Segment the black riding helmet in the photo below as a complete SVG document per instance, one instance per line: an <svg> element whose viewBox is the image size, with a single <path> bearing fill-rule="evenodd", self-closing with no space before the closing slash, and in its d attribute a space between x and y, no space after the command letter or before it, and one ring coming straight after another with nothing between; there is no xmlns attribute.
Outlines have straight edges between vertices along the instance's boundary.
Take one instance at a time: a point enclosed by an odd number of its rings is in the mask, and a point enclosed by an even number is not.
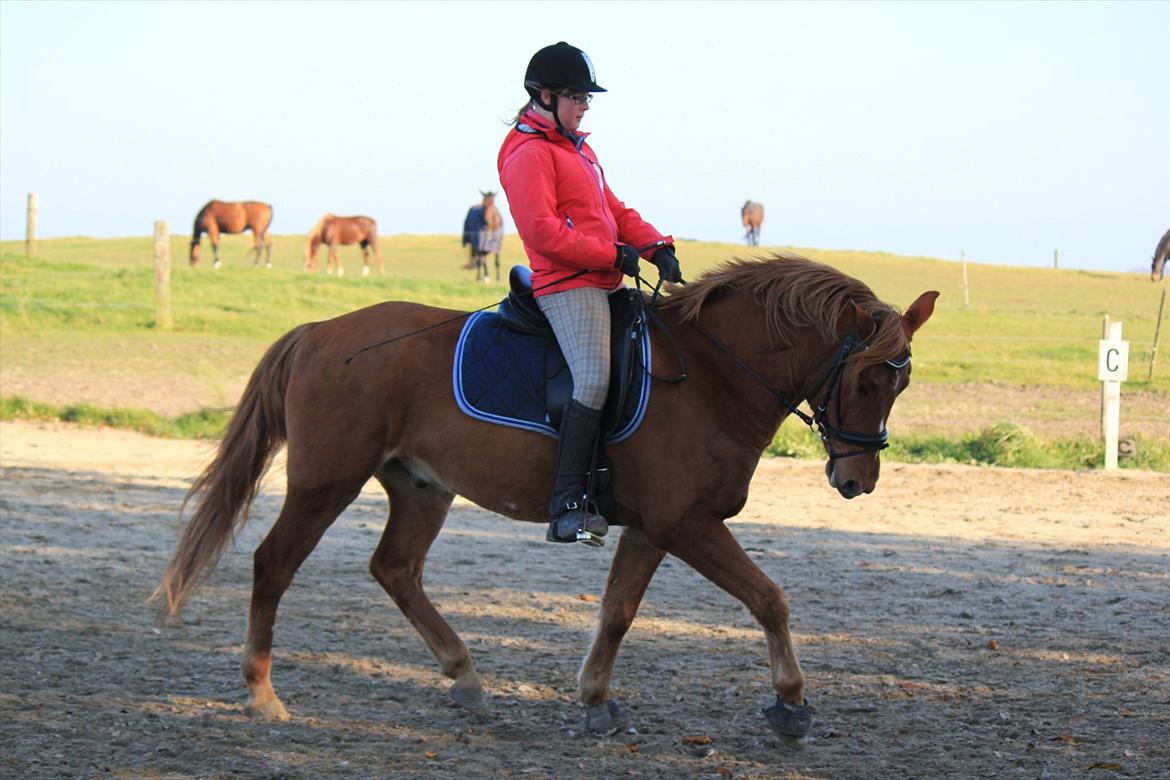
<svg viewBox="0 0 1170 780"><path fill-rule="evenodd" d="M606 92L604 88L597 84L592 62L583 51L562 41L541 49L533 55L528 65L525 76L525 88L536 103L553 114L559 127L560 122L557 112L557 90L566 90L576 92ZM545 104L540 97L541 88L553 91L552 104Z"/></svg>

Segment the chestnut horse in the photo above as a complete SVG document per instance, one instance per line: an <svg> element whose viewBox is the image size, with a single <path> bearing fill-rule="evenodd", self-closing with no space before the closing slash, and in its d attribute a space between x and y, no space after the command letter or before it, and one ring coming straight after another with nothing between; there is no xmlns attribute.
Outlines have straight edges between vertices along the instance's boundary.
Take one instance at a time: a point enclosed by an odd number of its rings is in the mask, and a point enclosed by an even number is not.
<svg viewBox="0 0 1170 780"><path fill-rule="evenodd" d="M268 233L274 211L269 204L254 201L230 202L211 200L201 209L195 218L193 236L190 247L190 265L196 265L200 254L202 233L207 233L213 249L213 268L219 268L221 264L218 254L219 237L221 233L236 234L251 230L253 234L254 265L258 265L262 247L265 251L265 268L271 268L271 253L272 241Z"/></svg>
<svg viewBox="0 0 1170 780"><path fill-rule="evenodd" d="M683 356L686 380L654 385L643 422L632 436L608 449L615 471L611 524L623 526L600 608L599 624L578 680L588 729L607 734L628 721L608 692L615 657L653 575L666 554L676 556L745 604L764 630L777 702L765 711L773 728L786 737L802 738L811 726L804 679L788 628L789 607L784 594L743 550L723 521L742 510L756 464L784 418L806 398L815 414L797 413L820 429L828 453L827 482L847 499L875 490L891 407L910 379L909 338L931 315L938 292L924 292L903 314L877 299L865 284L830 267L789 255L764 260L730 262L665 297L655 309L663 328L653 330L653 373L675 373ZM482 685L465 644L436 609L421 586L424 561L456 495L515 520L545 524L557 443L551 438L474 419L460 411L450 387L460 313L406 302L385 302L329 320L298 326L273 344L254 371L214 458L194 482L187 498L200 497L155 595L174 616L245 520L260 480L282 443L287 445L287 495L279 516L254 555L254 581L242 665L252 715L284 719L288 714L271 685L273 630L279 601L301 565L333 522L374 476L389 495L389 517L369 570L421 636L453 684L449 692L457 703L478 713L486 709Z"/></svg>
<svg viewBox="0 0 1170 780"><path fill-rule="evenodd" d="M332 273L335 267L338 276L343 276L344 270L341 264L337 247L341 245L361 244L363 263L362 276L368 276L370 271L370 248L374 250L380 275L385 275L382 256L378 243L377 226L374 219L364 216L339 217L328 213L323 216L309 233L306 245L306 271L315 272L317 265L317 253L319 246L323 243L329 247L326 268L327 273Z"/></svg>
<svg viewBox="0 0 1170 780"><path fill-rule="evenodd" d="M747 200L741 208L741 218L745 233L745 239L748 245L759 246L760 229L764 218L764 206L760 203Z"/></svg>
<svg viewBox="0 0 1170 780"><path fill-rule="evenodd" d="M1167 259L1170 254L1170 230L1167 231L1160 240L1156 247L1152 260L1150 281L1160 281L1163 277L1165 270L1165 266Z"/></svg>

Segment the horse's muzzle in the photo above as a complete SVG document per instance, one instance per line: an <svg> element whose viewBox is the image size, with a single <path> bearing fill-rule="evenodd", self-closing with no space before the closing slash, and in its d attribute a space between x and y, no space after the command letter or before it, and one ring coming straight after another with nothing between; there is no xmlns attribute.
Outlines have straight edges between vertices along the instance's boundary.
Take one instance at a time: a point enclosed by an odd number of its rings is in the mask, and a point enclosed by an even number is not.
<svg viewBox="0 0 1170 780"><path fill-rule="evenodd" d="M847 499L852 499L864 493L871 493L873 490L873 485L866 489L858 479L841 479L837 473L834 461L831 460L826 463L826 475L830 486L837 490L841 496Z"/></svg>

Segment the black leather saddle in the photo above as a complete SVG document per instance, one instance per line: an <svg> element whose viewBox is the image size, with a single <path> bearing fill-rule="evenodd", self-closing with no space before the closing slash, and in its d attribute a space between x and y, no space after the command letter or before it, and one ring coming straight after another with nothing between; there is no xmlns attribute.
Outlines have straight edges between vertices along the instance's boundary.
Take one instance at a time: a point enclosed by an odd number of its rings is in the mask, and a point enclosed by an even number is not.
<svg viewBox="0 0 1170 780"><path fill-rule="evenodd" d="M603 415L602 430L608 436L636 414L644 392L644 366L648 365L646 299L640 291L627 288L608 295L612 322L610 387ZM572 377L548 320L538 306L532 293L530 269L523 266L514 266L509 273L510 292L498 308L498 315L507 327L522 333L546 337L546 398L549 422L558 429L563 408L571 397L573 388Z"/></svg>

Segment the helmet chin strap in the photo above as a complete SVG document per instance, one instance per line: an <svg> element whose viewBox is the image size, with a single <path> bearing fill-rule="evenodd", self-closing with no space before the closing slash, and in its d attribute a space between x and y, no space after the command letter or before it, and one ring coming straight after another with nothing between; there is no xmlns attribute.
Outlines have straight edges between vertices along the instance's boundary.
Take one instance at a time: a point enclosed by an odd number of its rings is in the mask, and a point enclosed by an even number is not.
<svg viewBox="0 0 1170 780"><path fill-rule="evenodd" d="M542 100L538 91L534 91L533 100L538 106L552 114L556 125L559 130L563 130L564 127L559 117L558 106L558 102L559 96L554 92L549 90L551 97L551 102L547 104Z"/></svg>

